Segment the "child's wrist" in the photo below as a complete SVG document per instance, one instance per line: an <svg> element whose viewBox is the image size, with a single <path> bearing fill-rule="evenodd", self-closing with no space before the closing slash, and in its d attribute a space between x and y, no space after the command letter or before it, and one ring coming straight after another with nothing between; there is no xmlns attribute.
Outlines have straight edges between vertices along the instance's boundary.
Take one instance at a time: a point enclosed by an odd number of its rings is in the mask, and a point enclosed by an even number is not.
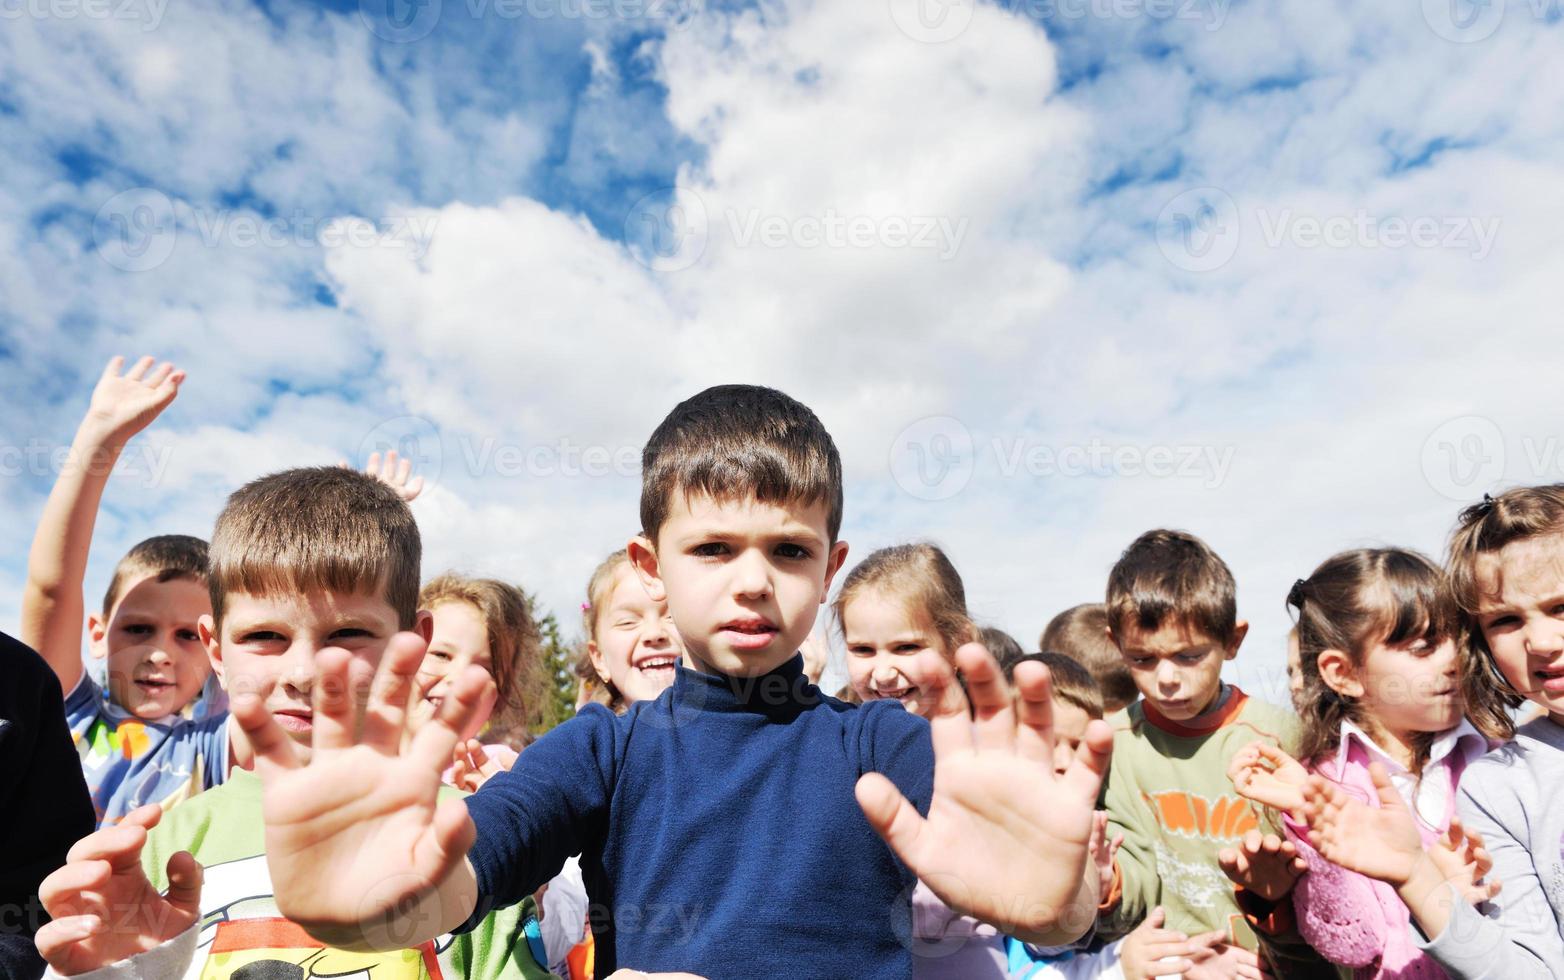
<svg viewBox="0 0 1564 980"><path fill-rule="evenodd" d="M1447 883L1445 877L1426 853L1420 852L1405 880L1400 882L1390 882L1396 889L1400 898L1410 908L1416 907L1430 894Z"/></svg>
<svg viewBox="0 0 1564 980"><path fill-rule="evenodd" d="M123 434L111 422L88 415L81 423L70 448L73 464L78 465L95 463L94 457L109 454L109 464L117 457L129 440L129 436Z"/></svg>

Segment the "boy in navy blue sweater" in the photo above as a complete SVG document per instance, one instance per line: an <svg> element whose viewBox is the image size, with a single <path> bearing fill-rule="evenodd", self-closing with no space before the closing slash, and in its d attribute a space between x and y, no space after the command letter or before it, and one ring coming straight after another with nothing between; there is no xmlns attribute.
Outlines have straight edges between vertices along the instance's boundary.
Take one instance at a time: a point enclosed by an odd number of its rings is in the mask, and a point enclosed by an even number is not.
<svg viewBox="0 0 1564 980"><path fill-rule="evenodd" d="M889 701L854 708L823 695L804 677L798 650L843 561L841 464L831 437L809 409L774 389L722 385L679 404L652 436L643 454L642 535L629 542L629 555L653 600L666 599L690 660L668 692L620 717L594 705L529 747L514 766L467 800L437 804L438 772L489 681L480 669L459 675L437 716L401 753L402 708L411 678L381 666L361 731L354 731L351 699L320 696L345 687L344 658L320 656L312 758L302 766L276 722L254 698L235 697L232 712L255 747L265 790L268 856L278 907L318 939L343 948L398 949L472 925L493 908L521 901L579 852L591 899L599 976L622 966L713 977L908 977L911 972L909 892L920 876L946 904L1029 941L1058 946L1090 926L1099 896L1086 859L1092 812L1112 736L1099 721L1065 774L1053 773L1049 683L1042 665L1021 665L1014 698L991 657L977 644L958 652L974 711L947 669L931 724Z"/></svg>

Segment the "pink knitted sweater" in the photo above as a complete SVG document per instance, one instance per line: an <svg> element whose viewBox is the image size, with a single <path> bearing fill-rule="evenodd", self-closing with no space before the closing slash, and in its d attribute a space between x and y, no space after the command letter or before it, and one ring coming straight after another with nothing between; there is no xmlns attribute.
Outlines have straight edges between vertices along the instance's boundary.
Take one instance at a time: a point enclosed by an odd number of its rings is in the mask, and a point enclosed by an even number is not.
<svg viewBox="0 0 1564 980"><path fill-rule="evenodd" d="M1354 980L1445 980L1447 974L1415 945L1410 914L1392 886L1327 862L1308 840L1307 826L1283 818L1286 832L1310 867L1297 883L1292 896L1299 930L1304 939L1331 963L1354 968ZM1423 812L1418 821L1425 848L1447 829L1455 810L1455 788L1467 762L1487 751L1488 745L1469 725L1453 733L1445 752L1424 770L1424 780L1447 779L1449 789L1436 827ZM1371 761L1386 761L1382 752L1365 744L1366 739L1354 728L1345 732L1336 757L1316 760L1311 769L1342 785L1350 794L1377 809L1379 802L1368 768Z"/></svg>

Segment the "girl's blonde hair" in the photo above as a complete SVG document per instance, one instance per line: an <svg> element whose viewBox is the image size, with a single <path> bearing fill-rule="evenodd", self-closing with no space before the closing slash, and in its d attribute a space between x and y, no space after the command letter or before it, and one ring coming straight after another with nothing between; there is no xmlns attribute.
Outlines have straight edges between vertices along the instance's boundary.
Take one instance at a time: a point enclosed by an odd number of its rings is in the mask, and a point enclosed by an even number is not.
<svg viewBox="0 0 1564 980"><path fill-rule="evenodd" d="M932 543L914 543L887 547L871 553L849 573L832 604L832 612L838 629L845 632L844 610L853 600L868 592L878 592L905 602L910 610L921 610L929 619L945 647L946 656L953 657L957 647L974 640L978 631L967 611L963 584L955 568L943 551Z"/></svg>
<svg viewBox="0 0 1564 980"><path fill-rule="evenodd" d="M1447 559L1454 598L1462 618L1464 639L1471 649L1478 667L1474 681L1493 692L1493 699L1499 703L1494 709L1513 733L1513 722L1504 707L1516 708L1526 699L1512 686L1499 669L1477 620L1483 585L1481 566L1510 544L1529 539L1564 534L1564 483L1510 489L1495 497L1485 495L1483 501L1462 510L1450 540Z"/></svg>
<svg viewBox="0 0 1564 980"><path fill-rule="evenodd" d="M524 593L512 584L489 578L474 578L449 571L427 582L419 592L419 607L430 611L442 604L456 602L466 603L476 609L484 623L490 647L491 665L498 696L489 727L499 729L520 727L530 729L541 717L546 691L546 678L542 660L541 638Z"/></svg>
<svg viewBox="0 0 1564 980"><path fill-rule="evenodd" d="M1459 639L1459 616L1447 576L1434 562L1416 551L1393 548L1351 550L1334 555L1293 586L1286 603L1296 610L1300 668L1304 686L1299 698L1303 719L1298 755L1304 760L1317 760L1338 746L1343 720L1371 728L1359 702L1330 688L1319 671L1318 659L1325 650L1339 650L1357 667L1361 669L1369 651L1377 642L1395 646L1421 639L1432 645L1455 640L1466 713L1480 731L1492 739L1505 737L1488 713L1492 699L1471 684L1472 659ZM1419 772L1427 760L1435 733L1424 733L1415 743L1413 771Z"/></svg>
<svg viewBox="0 0 1564 980"><path fill-rule="evenodd" d="M582 604L583 629L588 641L593 644L598 643L598 615L606 606L612 594L616 578L621 569L629 569L628 553L624 548L611 554L599 564L590 577L587 588L587 600ZM609 678L598 676L585 647L577 671L580 677L582 665L591 672L599 688L606 696L606 705L619 714L625 707L623 695ZM593 700L599 700L594 694Z"/></svg>

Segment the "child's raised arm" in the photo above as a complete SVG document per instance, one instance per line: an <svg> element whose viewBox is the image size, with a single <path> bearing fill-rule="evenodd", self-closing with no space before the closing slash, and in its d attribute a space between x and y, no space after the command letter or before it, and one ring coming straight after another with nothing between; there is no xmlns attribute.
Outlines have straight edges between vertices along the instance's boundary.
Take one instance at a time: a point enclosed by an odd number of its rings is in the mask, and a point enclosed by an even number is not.
<svg viewBox="0 0 1564 980"><path fill-rule="evenodd" d="M857 783L857 798L869 821L903 861L951 908L990 923L1025 942L1056 946L1077 939L1093 923L1099 898L1097 872L1087 859L1097 793L1112 745L1111 730L1101 721L1091 722L1076 759L1062 775L1054 774L1051 681L1045 665L1024 662L1015 670L1016 696L1012 696L992 655L979 644L967 644L958 650L956 660L967 682L973 714L952 672L938 652L925 651L929 675L943 679L937 709L930 722L935 760L934 793L925 819L883 774L867 773Z"/></svg>
<svg viewBox="0 0 1564 980"><path fill-rule="evenodd" d="M68 457L49 496L32 543L22 601L20 639L35 649L55 672L67 697L82 675L81 646L84 613L83 582L96 515L108 477L127 441L146 427L174 400L185 373L166 362L154 370L155 358L144 357L122 375L123 357L112 358L93 391L89 408L76 433Z"/></svg>
<svg viewBox="0 0 1564 980"><path fill-rule="evenodd" d="M450 762L461 732L493 686L487 673L473 665L457 676L432 722L422 726L402 753L407 701L427 644L415 634L401 633L388 644L370 690L360 730L357 724L356 695L348 683L349 652L334 647L319 652L313 689L312 755L307 764L253 690L234 694L230 709L253 749L257 773L262 778L267 857L278 909L317 939L337 948L365 951L407 949L451 931L471 917L478 899L475 873L465 856L476 832L462 800L439 801L440 773Z"/></svg>

